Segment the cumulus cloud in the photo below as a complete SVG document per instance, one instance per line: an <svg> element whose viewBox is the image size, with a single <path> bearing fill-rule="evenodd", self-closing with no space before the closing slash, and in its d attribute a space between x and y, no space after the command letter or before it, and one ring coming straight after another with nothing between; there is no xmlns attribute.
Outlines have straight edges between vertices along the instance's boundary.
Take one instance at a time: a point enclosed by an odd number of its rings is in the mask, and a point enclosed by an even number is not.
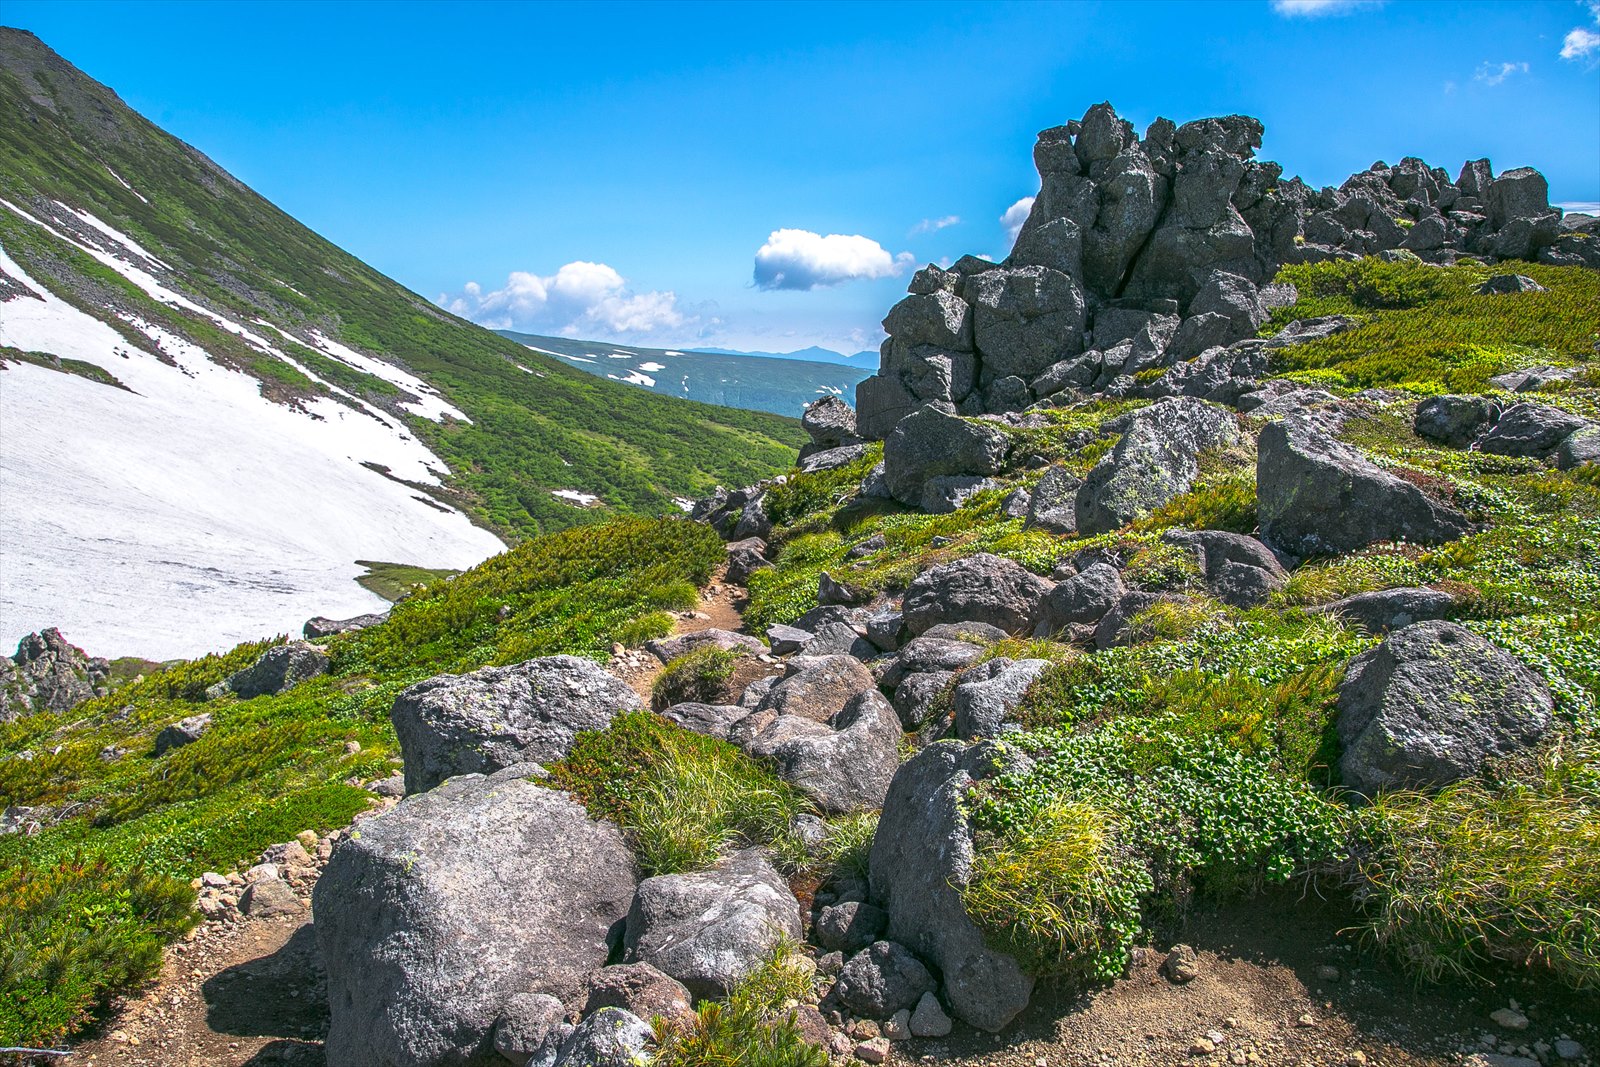
<svg viewBox="0 0 1600 1067"><path fill-rule="evenodd" d="M1479 65L1474 75L1474 81L1491 87L1500 85L1513 75L1528 72L1529 64L1525 62L1503 62L1495 63L1487 61Z"/></svg>
<svg viewBox="0 0 1600 1067"><path fill-rule="evenodd" d="M1591 27L1576 27L1565 35L1560 53L1561 58L1568 60L1579 60L1594 56L1600 60L1600 0L1592 0L1587 4L1593 24Z"/></svg>
<svg viewBox="0 0 1600 1067"><path fill-rule="evenodd" d="M448 310L491 328L511 328L576 337L622 334L648 334L663 330L678 330L693 324L694 319L678 307L676 294L670 291L631 292L621 274L604 263L573 261L547 276L525 271L512 272L503 287L486 292L478 282L468 282L457 297L441 296L439 303Z"/></svg>
<svg viewBox="0 0 1600 1067"><path fill-rule="evenodd" d="M820 234L802 229L780 229L773 232L754 256L754 283L761 289L808 290L852 281L892 277L901 274L915 260L909 252L891 254L876 241L860 235Z"/></svg>
<svg viewBox="0 0 1600 1067"><path fill-rule="evenodd" d="M914 236L927 233L935 232L960 223L960 216L950 215L935 219L927 218L922 220L910 230L908 236Z"/></svg>
<svg viewBox="0 0 1600 1067"><path fill-rule="evenodd" d="M1028 217L1036 197L1029 196L1020 199L1011 205L999 219L1005 230L1008 242L1014 244L1023 225Z"/></svg>
<svg viewBox="0 0 1600 1067"><path fill-rule="evenodd" d="M1271 6L1274 12L1282 16L1293 18L1313 18L1348 14L1363 9L1381 7L1381 0L1271 0Z"/></svg>

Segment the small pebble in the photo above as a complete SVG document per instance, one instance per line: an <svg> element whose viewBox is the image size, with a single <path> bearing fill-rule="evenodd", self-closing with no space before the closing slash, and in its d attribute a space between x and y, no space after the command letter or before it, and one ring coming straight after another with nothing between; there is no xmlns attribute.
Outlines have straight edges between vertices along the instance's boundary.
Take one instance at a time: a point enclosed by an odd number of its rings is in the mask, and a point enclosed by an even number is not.
<svg viewBox="0 0 1600 1067"><path fill-rule="evenodd" d="M1503 1028L1516 1031L1526 1030L1530 1024L1528 1018L1519 1011L1512 1007L1497 1009L1491 1013L1490 1019Z"/></svg>

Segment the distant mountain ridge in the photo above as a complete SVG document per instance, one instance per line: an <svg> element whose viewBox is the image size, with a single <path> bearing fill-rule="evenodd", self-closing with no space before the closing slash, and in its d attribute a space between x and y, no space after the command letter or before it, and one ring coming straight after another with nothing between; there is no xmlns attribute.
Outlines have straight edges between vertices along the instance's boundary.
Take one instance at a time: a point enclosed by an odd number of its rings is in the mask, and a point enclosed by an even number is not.
<svg viewBox="0 0 1600 1067"><path fill-rule="evenodd" d="M749 353L644 348L594 341L553 337L498 330L498 334L536 351L551 355L592 374L659 393L707 403L798 417L805 405L823 396L840 396L853 404L855 386L875 371L875 363L852 366Z"/></svg>
<svg viewBox="0 0 1600 1067"><path fill-rule="evenodd" d="M0 29L0 417L0 484L6 500L0 511L0 643L52 625L94 653L169 658L295 628L309 615L355 614L383 605L355 584L358 558L444 569L470 566L520 537L621 513L663 513L719 484L740 484L787 470L803 437L796 421L654 395L585 373L447 313L297 223L198 151L165 133L24 30Z"/></svg>
<svg viewBox="0 0 1600 1067"><path fill-rule="evenodd" d="M826 363L853 366L865 366L875 363L879 356L877 350L864 350L849 355L818 346L810 347L786 353L755 351L710 347L693 348L687 351L698 353Z"/></svg>

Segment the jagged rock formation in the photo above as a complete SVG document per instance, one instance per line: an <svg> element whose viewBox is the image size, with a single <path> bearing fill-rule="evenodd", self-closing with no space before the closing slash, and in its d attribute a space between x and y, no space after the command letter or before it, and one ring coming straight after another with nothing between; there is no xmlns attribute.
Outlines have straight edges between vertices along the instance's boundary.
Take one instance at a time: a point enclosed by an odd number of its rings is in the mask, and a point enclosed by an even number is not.
<svg viewBox="0 0 1600 1067"><path fill-rule="evenodd" d="M1254 159L1264 130L1258 120L1238 114L1177 125L1158 118L1141 137L1104 102L1073 123L1041 132L1033 153L1042 185L1009 257L1002 264L967 256L945 269L930 264L913 276L908 295L886 317L879 373L858 385L855 433L870 439L887 439L902 419L927 403L953 404L965 416L1019 411L1046 397L1092 392L1132 395L1139 371L1172 366L1253 336L1273 306L1294 297L1267 284L1282 265L1377 255L1414 255L1427 262L1448 264L1465 255L1600 267L1600 247L1565 231L1542 174L1526 167L1494 175L1487 159L1467 162L1455 177L1410 156L1392 166L1379 162L1335 188L1313 189L1272 162Z"/></svg>
<svg viewBox="0 0 1600 1067"><path fill-rule="evenodd" d="M41 632L27 635L19 643L16 653L8 658L0 658L0 723L10 722L24 715L40 711L65 711L86 700L106 693L109 662L105 659L88 657L83 650L67 642L58 629L49 628Z"/></svg>

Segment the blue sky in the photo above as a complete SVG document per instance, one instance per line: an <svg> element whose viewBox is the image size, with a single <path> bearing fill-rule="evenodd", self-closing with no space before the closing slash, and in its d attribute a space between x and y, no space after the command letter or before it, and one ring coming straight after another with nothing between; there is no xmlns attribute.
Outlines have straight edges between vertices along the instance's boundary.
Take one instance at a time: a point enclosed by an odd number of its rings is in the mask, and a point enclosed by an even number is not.
<svg viewBox="0 0 1600 1067"><path fill-rule="evenodd" d="M1160 114L1178 121L1242 111L1267 124L1262 154L1316 184L1335 184L1374 161L1416 154L1454 173L1464 159L1488 155L1497 168L1538 165L1558 202L1600 201L1600 0L1504 3L1241 0L1233 3L757 4L87 3L6 0L0 21L27 28L161 126L190 142L304 223L417 291L492 324L644 344L788 350L815 343L846 351L877 346L880 318L903 291L911 265L970 253L1006 254L1005 211L1038 188L1029 153L1035 134L1108 99L1140 129Z"/></svg>

